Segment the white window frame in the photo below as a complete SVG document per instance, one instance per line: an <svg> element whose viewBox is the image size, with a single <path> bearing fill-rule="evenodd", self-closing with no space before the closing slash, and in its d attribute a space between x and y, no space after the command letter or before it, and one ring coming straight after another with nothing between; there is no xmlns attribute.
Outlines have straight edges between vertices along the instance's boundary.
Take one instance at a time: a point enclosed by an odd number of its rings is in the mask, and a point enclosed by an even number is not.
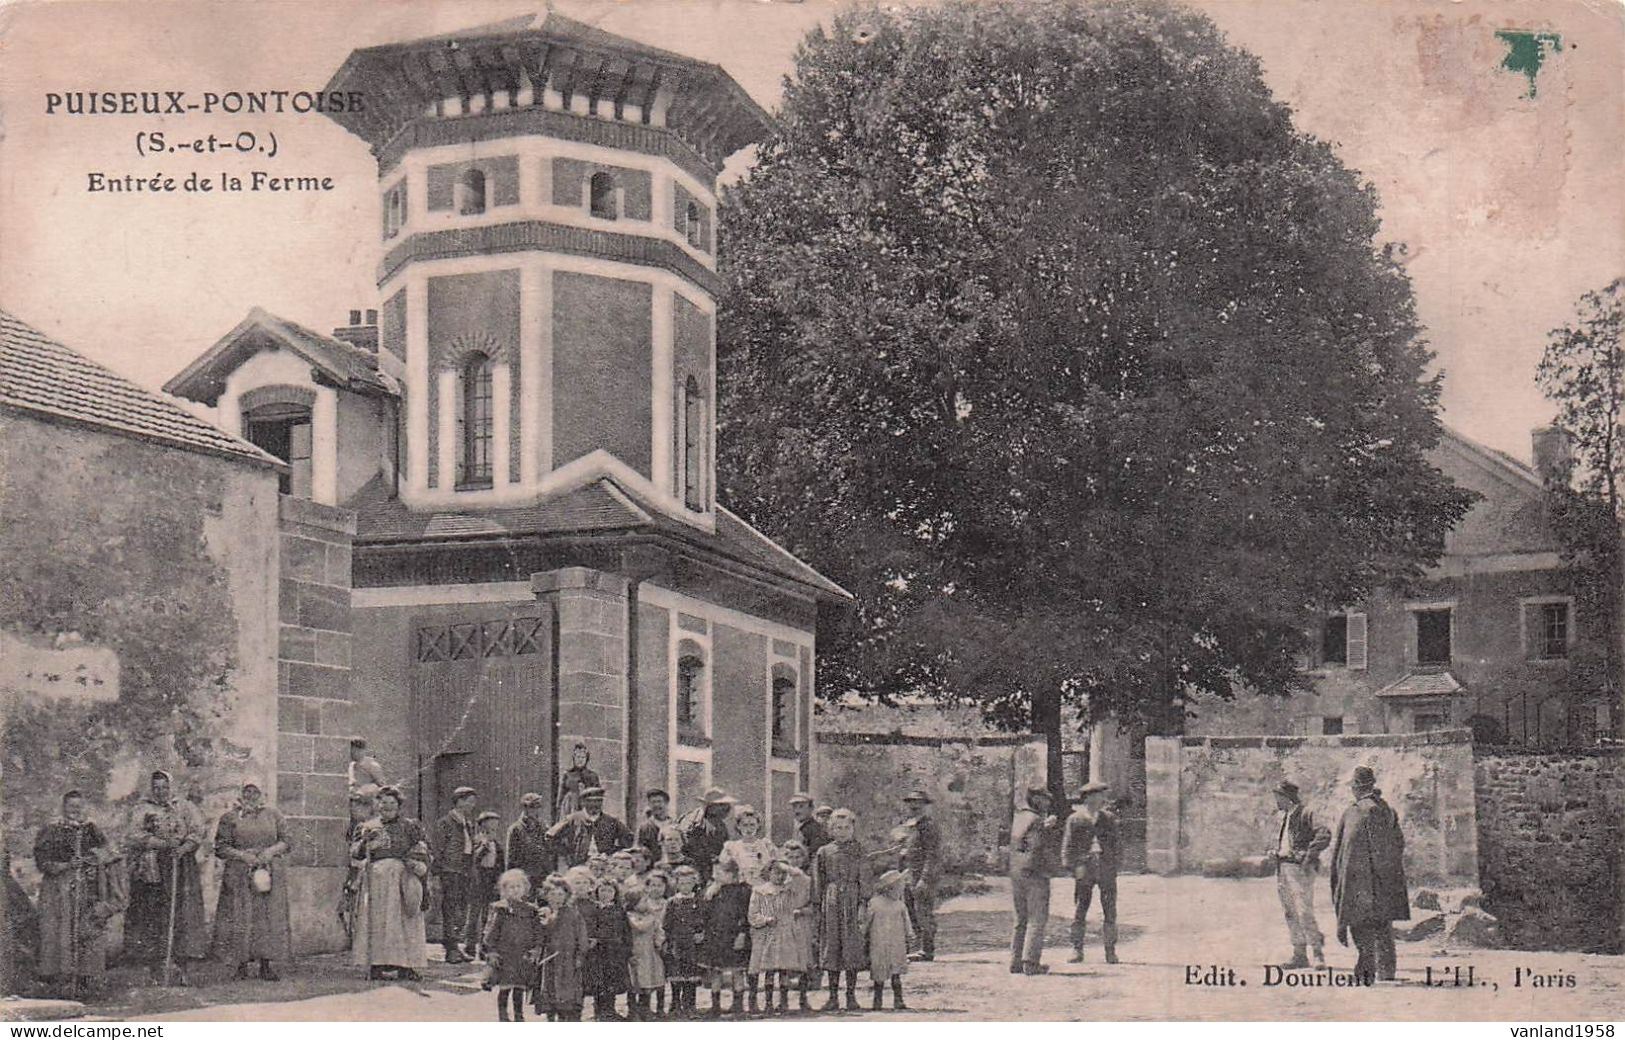
<svg viewBox="0 0 1625 1040"><path fill-rule="evenodd" d="M1563 662L1569 660L1569 655L1554 658L1531 653L1534 634L1529 631L1528 618L1531 607L1562 604L1567 609L1566 643L1571 653L1577 641L1576 621L1573 596L1560 594L1521 596L1518 601L1518 610L1520 643L1523 659L1532 662Z"/></svg>
<svg viewBox="0 0 1625 1040"><path fill-rule="evenodd" d="M669 613L668 668L668 788L675 798L678 787L678 762L700 763L704 777L703 789L713 784L712 710L713 680L715 665L711 635L711 620L705 617L705 632L701 633L681 627L678 622L679 609L670 609ZM706 740L704 745L687 744L682 741L678 721L678 665L683 655L681 649L685 641L700 648L705 665L701 672L700 697L700 735Z"/></svg>

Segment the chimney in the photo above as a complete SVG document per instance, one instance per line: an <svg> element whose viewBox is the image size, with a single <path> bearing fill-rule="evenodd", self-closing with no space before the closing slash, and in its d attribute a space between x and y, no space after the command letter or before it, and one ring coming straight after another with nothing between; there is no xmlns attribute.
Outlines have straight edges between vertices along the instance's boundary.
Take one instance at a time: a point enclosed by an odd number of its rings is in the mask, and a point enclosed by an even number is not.
<svg viewBox="0 0 1625 1040"><path fill-rule="evenodd" d="M349 325L333 329L334 338L375 354L379 345L379 334L377 324L377 310L370 310L353 309L348 312Z"/></svg>
<svg viewBox="0 0 1625 1040"><path fill-rule="evenodd" d="M1545 483L1557 483L1566 487L1570 483L1573 459L1570 434L1562 428L1554 425L1534 429L1531 434L1533 466L1538 477Z"/></svg>

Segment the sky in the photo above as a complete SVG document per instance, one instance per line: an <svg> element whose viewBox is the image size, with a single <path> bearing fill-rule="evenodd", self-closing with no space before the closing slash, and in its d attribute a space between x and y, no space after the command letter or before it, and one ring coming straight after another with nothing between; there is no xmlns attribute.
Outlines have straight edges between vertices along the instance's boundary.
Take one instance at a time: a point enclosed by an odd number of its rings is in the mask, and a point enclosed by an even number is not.
<svg viewBox="0 0 1625 1040"><path fill-rule="evenodd" d="M49 92L183 90L193 99L236 90L318 90L354 48L440 33L542 10L546 2L258 0L232 3L51 0L0 7L0 307L145 385L157 387L238 323L256 305L317 329L343 324L348 310L378 306L372 272L379 256L376 168L365 145L319 114L103 116L46 113ZM1534 384L1535 368L1549 330L1567 321L1579 295L1625 273L1625 11L1615 0L1196 0L1234 44L1259 56L1270 88L1293 108L1299 127L1334 144L1342 160L1372 183L1382 198L1383 239L1406 243L1421 318L1444 374L1444 421L1472 438L1527 460L1530 432L1554 414ZM559 12L626 36L722 65L764 106L775 109L799 39L851 0L557 0ZM322 193L113 193L87 191L90 173L249 178L256 169L278 176L333 177L335 190ZM252 133L260 144L276 138L277 154L138 155L137 134L158 130L174 141ZM1504 30L1557 34L1534 77L1505 68ZM744 154L730 163L726 178L748 170Z"/></svg>

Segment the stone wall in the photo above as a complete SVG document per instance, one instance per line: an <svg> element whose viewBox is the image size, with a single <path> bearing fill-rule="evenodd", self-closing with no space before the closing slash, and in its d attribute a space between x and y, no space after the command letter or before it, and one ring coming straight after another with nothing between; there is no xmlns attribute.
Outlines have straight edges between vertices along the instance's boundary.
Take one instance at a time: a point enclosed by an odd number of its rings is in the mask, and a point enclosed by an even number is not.
<svg viewBox="0 0 1625 1040"><path fill-rule="evenodd" d="M1522 752L1479 747L1475 754L1479 851L1485 909L1498 918L1503 943L1516 948L1622 953L1622 868L1622 843L1625 839L1625 748L1562 752Z"/></svg>
<svg viewBox="0 0 1625 1040"><path fill-rule="evenodd" d="M1355 765L1371 766L1385 798L1398 812L1405 835L1407 879L1413 888L1420 885L1470 887L1479 884L1471 735L1463 729L1414 734L1323 737L1246 736L1148 738L1147 745L1148 864L1159 873L1198 871L1207 863L1260 855L1273 844L1275 808L1271 790L1281 778L1299 785L1305 803L1320 821L1333 830L1350 799L1347 782Z"/></svg>
<svg viewBox="0 0 1625 1040"><path fill-rule="evenodd" d="M870 849L890 846L889 831L908 816L900 797L912 788L923 788L933 799L933 813L942 831L945 866L949 871L975 873L1002 871L1006 862L1014 792L1030 783L1042 783L1045 745L1028 734L1000 734L987 730L974 709L892 707L872 705L846 709L825 704L813 719L812 794L821 803L852 809L859 817L859 837Z"/></svg>
<svg viewBox="0 0 1625 1040"><path fill-rule="evenodd" d="M289 857L290 907L296 953L338 949L345 940L334 913L345 871L344 833L348 818L347 795L348 740L356 733L351 690L352 662L351 557L356 518L348 511L282 495L279 505L281 558L279 607L277 804L287 820L292 846Z"/></svg>
<svg viewBox="0 0 1625 1040"><path fill-rule="evenodd" d="M37 828L60 813L59 798L72 787L85 793L91 817L117 842L123 839L126 815L155 767L173 770L177 792L197 803L211 826L232 804L245 777L274 787L276 752L277 480L271 468L152 444L144 440L6 414L0 418L0 677L3 702L3 792L0 817L14 875L35 895L39 878L30 852ZM215 896L214 858L204 854L205 894L211 910Z"/></svg>

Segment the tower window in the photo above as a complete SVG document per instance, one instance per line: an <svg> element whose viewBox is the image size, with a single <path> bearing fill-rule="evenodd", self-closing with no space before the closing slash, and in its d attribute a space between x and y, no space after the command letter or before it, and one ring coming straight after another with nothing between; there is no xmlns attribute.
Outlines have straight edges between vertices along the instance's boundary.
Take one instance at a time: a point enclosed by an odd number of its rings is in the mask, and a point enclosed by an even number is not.
<svg viewBox="0 0 1625 1040"><path fill-rule="evenodd" d="M462 470L458 486L475 487L490 486L492 479L492 454L494 419L491 359L483 354L474 354L464 364L462 371L462 407L461 454Z"/></svg>
<svg viewBox="0 0 1625 1040"><path fill-rule="evenodd" d="M457 209L460 215L476 215L486 212L486 177L483 171L476 169L470 169L463 172L457 183Z"/></svg>
<svg viewBox="0 0 1625 1040"><path fill-rule="evenodd" d="M683 426L683 462L684 504L691 510L704 511L703 465L704 451L703 445L706 433L705 406L696 378L690 376L686 381L684 393Z"/></svg>
<svg viewBox="0 0 1625 1040"><path fill-rule="evenodd" d="M614 177L605 172L597 172L591 176L589 184L589 202L591 216L612 220L618 218L618 209Z"/></svg>
<svg viewBox="0 0 1625 1040"><path fill-rule="evenodd" d="M700 208L697 203L691 201L686 206L686 236L689 244L694 248L703 249L703 228Z"/></svg>
<svg viewBox="0 0 1625 1040"><path fill-rule="evenodd" d="M792 749L795 743L794 738L795 729L794 714L796 698L796 681L787 675L774 675L771 688L771 744L774 749Z"/></svg>
<svg viewBox="0 0 1625 1040"><path fill-rule="evenodd" d="M279 491L283 494L305 499L312 498L312 436L311 413L309 408L288 404L271 404L250 412L245 419L246 438L252 443L288 464L290 470L279 474Z"/></svg>
<svg viewBox="0 0 1625 1040"><path fill-rule="evenodd" d="M385 198L385 239L395 237L402 229L406 222L406 182L404 178L387 192Z"/></svg>

